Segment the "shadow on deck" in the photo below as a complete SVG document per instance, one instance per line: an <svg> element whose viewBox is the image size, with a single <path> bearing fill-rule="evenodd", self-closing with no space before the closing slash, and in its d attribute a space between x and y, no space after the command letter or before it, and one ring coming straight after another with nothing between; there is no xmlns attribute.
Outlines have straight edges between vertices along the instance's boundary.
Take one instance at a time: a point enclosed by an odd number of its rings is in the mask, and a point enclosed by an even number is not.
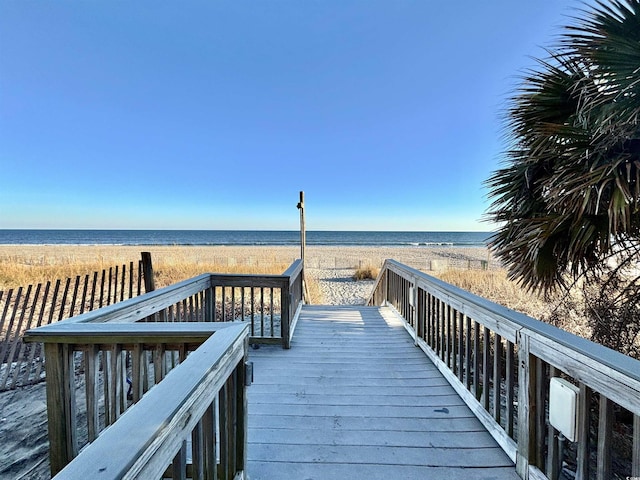
<svg viewBox="0 0 640 480"><path fill-rule="evenodd" d="M490 479L517 479L515 466L434 365L414 343L397 314L387 307L356 307L304 306L290 350L268 345L251 351L250 360L254 362L254 383L249 389L248 456L248 473L251 480L355 478L380 479L444 479L459 478Z"/></svg>

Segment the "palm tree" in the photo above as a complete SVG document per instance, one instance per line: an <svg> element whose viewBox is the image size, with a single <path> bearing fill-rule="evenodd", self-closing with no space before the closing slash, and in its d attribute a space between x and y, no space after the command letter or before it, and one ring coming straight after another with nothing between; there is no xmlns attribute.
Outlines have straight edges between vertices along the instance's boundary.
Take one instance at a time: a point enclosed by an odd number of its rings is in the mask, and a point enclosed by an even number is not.
<svg viewBox="0 0 640 480"><path fill-rule="evenodd" d="M500 226L491 241L491 247L497 257L506 265L511 277L530 289L550 290L565 284L569 273L574 277L586 274L597 276L606 271L608 258L615 257L619 267L640 259L640 0L615 0L608 2L600 1L593 7L587 7L564 34L557 48L549 51L549 58L527 73L510 101L506 114L507 147L504 166L492 174L486 182L493 200L487 218Z"/></svg>

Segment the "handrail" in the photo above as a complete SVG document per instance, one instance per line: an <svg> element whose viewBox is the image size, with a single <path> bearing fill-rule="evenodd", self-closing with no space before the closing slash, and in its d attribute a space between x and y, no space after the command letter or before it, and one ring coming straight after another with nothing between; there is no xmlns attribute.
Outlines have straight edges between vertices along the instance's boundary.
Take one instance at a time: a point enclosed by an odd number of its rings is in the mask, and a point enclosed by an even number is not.
<svg viewBox="0 0 640 480"><path fill-rule="evenodd" d="M556 376L566 377L580 387L579 438L575 446L577 453L577 478L585 478L590 466L589 440L598 443L598 469L600 478L611 478L611 444L607 442L613 426L612 406L617 405L631 412L634 419L632 439L634 451L630 464L631 476L640 476L640 362L629 357L494 303L392 260L385 260L368 303L374 305L391 304L404 319L417 344L434 362L516 464L518 473L524 478L544 478L543 470L551 478L558 478L558 457L560 449L554 429L548 426L549 378ZM600 432L596 441L591 431L589 414L593 391L599 393L600 410L597 427Z"/></svg>
<svg viewBox="0 0 640 480"><path fill-rule="evenodd" d="M167 469L168 459L173 459L173 471L186 471L184 444L193 437L201 444L194 447L194 470L202 472L204 478L215 478L216 454L214 418L231 414L234 416L225 418L222 427L220 449L222 453L221 466L231 463L228 473L220 478L243 478L246 470L246 425L245 364L248 342L248 324L230 326L219 331L193 352L160 383L125 413L59 473L54 479L97 478L108 480L135 478L161 478ZM215 400L217 396L233 398L229 410L214 414ZM232 392L224 392L224 389L240 387Z"/></svg>
<svg viewBox="0 0 640 480"><path fill-rule="evenodd" d="M282 275L288 278L288 289L287 287L288 298L286 302L286 322L283 322L283 329L282 333L283 341L283 347L289 349L291 343L301 308L304 302L303 269L303 263L301 259L297 259ZM284 306L285 302L283 300L283 311L285 310Z"/></svg>
<svg viewBox="0 0 640 480"><path fill-rule="evenodd" d="M211 286L211 274L203 274L180 282L118 303L72 317L62 322L73 323L105 322L116 321L120 323L141 321L153 314L171 306L178 301L206 290ZM39 329L55 329L61 322L41 327Z"/></svg>

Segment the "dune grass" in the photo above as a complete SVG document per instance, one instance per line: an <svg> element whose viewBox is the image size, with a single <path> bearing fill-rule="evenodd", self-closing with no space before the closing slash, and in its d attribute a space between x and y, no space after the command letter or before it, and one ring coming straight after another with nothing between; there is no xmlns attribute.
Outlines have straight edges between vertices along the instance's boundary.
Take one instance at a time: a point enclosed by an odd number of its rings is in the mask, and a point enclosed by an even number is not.
<svg viewBox="0 0 640 480"><path fill-rule="evenodd" d="M542 321L552 324L569 332L589 339L592 331L581 312L579 304L580 299L574 295L551 295L546 297L542 294L527 291L515 282L507 278L506 270L457 270L453 269L440 272L429 272L435 276L446 282L457 286L465 290Z"/></svg>
<svg viewBox="0 0 640 480"><path fill-rule="evenodd" d="M358 281L361 280L375 280L378 275L380 270L378 267L370 266L366 266L362 267L358 267L355 272L353 276L354 280Z"/></svg>
<svg viewBox="0 0 640 480"><path fill-rule="evenodd" d="M140 247L70 247L44 247L40 249L26 248L19 250L14 248L0 247L0 291L21 286L34 285L51 280L73 278L112 267L126 265L127 270L131 261L136 269L140 256ZM282 274L290 265L276 259L267 258L253 259L231 259L209 256L197 249L179 248L164 248L152 253L152 258L156 287L160 288L205 273L260 274Z"/></svg>

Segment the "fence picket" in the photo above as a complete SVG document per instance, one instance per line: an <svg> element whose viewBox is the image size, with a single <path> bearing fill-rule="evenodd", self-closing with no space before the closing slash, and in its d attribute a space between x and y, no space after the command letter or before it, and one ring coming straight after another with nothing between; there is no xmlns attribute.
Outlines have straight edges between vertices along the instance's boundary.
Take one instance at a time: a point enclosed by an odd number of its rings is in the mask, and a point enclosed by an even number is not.
<svg viewBox="0 0 640 480"><path fill-rule="evenodd" d="M80 314L84 313L86 301L86 296L88 287L89 275L90 274L86 274L84 279L80 306Z"/></svg>
<svg viewBox="0 0 640 480"><path fill-rule="evenodd" d="M70 284L70 280L71 279L67 278L65 284L65 286L62 297L61 302L60 308L58 316L58 321L62 320L64 317L64 313Z"/></svg>
<svg viewBox="0 0 640 480"><path fill-rule="evenodd" d="M80 278L80 276L76 276L76 278L73 290L72 299L70 307L69 317L73 317L74 315L75 306L77 301L77 297Z"/></svg>

